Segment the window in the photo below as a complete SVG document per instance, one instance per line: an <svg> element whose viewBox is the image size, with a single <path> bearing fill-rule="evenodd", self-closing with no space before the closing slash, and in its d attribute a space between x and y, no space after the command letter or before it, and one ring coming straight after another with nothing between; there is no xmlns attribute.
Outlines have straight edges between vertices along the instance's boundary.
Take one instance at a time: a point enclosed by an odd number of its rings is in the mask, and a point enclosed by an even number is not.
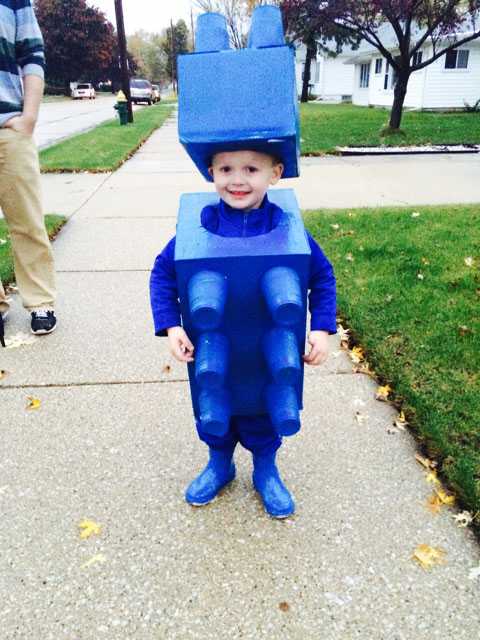
<svg viewBox="0 0 480 640"><path fill-rule="evenodd" d="M412 61L412 65L415 66L419 64L421 64L423 57L423 52L421 51L417 51L414 55Z"/></svg>
<svg viewBox="0 0 480 640"><path fill-rule="evenodd" d="M369 84L370 68L370 64L363 64L361 65L360 66L360 88L368 88Z"/></svg>
<svg viewBox="0 0 480 640"><path fill-rule="evenodd" d="M445 56L445 69L468 69L469 51L470 50L462 49L460 50L452 50L447 52Z"/></svg>
<svg viewBox="0 0 480 640"><path fill-rule="evenodd" d="M390 66L388 61L387 60L386 64L384 82L384 90L388 90L389 88L389 78Z"/></svg>
<svg viewBox="0 0 480 640"><path fill-rule="evenodd" d="M382 70L383 63L383 59L381 58L377 58L375 62L375 74L381 74Z"/></svg>

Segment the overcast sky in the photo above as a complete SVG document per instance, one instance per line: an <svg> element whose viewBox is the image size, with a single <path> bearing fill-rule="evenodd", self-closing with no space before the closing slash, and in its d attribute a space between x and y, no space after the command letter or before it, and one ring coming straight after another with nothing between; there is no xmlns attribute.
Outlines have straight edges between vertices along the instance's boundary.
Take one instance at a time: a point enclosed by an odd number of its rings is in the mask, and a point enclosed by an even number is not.
<svg viewBox="0 0 480 640"><path fill-rule="evenodd" d="M191 0L123 0L125 28L127 35L133 34L136 31L143 29L150 32L159 32L170 24L170 18L175 22L182 17L190 28L190 9L193 3ZM116 26L115 17L114 0L88 0L88 4L97 7L103 11L111 22ZM194 14L197 12L194 7Z"/></svg>

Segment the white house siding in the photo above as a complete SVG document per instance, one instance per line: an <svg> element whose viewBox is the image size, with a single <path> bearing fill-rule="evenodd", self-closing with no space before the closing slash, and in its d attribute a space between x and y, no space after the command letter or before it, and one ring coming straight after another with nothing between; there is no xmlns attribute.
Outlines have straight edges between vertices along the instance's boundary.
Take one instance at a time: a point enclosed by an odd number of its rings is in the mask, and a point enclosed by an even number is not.
<svg viewBox="0 0 480 640"><path fill-rule="evenodd" d="M467 69L445 69L445 57L443 56L426 68L425 87L422 108L427 109L464 108L464 103L473 104L480 98L480 42L474 41L459 48L470 50Z"/></svg>
<svg viewBox="0 0 480 640"><path fill-rule="evenodd" d="M311 88L311 93L325 100L341 100L343 96L352 96L354 80L354 64L348 65L344 64L345 56L331 57L318 55L316 60L312 61L310 82ZM296 56L296 70L297 92L301 93L303 81L302 76L305 63L305 50L303 46L297 49Z"/></svg>

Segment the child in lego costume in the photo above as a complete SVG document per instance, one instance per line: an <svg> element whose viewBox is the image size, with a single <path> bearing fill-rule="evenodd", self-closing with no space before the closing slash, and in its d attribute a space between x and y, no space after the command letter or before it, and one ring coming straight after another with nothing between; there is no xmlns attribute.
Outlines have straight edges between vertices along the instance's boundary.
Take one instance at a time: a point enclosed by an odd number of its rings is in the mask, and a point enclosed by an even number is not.
<svg viewBox="0 0 480 640"><path fill-rule="evenodd" d="M156 336L168 336L171 353L180 361L188 364L192 402L199 438L209 446L209 463L186 489L186 501L195 506L207 505L235 476L233 453L238 442L253 455L253 485L260 495L267 513L279 519L294 514L295 504L279 474L275 459L283 438L299 431L303 386L303 363L318 365L328 357L328 335L335 333L335 282L332 267L314 239L305 231L293 190L267 190L281 178L298 176L299 138L293 50L285 45L280 11L275 7L267 5L255 9L247 49L230 50L224 17L210 12L198 18L195 53L179 57L179 138L203 175L214 182L218 196L211 193L184 194L181 199L176 235L157 258L150 278L151 300ZM312 324L305 353L307 291Z"/></svg>

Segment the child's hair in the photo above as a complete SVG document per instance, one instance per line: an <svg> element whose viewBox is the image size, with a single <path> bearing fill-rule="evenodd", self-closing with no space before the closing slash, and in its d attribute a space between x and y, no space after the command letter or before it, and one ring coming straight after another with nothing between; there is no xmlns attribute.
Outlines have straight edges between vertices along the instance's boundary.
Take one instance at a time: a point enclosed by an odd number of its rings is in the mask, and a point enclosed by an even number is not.
<svg viewBox="0 0 480 640"><path fill-rule="evenodd" d="M273 166L281 164L284 164L281 158L274 154L265 151L261 151L253 149L248 149L228 150L223 151L218 151L212 155L209 161L208 166L211 168L213 165L215 157L221 153L225 152L240 151L249 151L262 154L270 157L272 161Z"/></svg>

